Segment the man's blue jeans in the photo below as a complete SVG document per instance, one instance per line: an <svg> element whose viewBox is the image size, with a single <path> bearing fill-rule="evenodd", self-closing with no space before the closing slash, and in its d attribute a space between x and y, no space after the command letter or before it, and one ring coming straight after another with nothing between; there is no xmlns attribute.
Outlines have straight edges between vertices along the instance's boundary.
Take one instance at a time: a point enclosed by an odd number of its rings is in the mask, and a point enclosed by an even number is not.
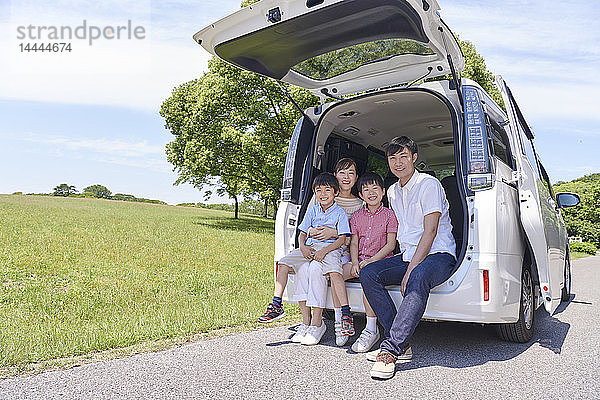
<svg viewBox="0 0 600 400"><path fill-rule="evenodd" d="M369 264L361 270L359 276L363 291L368 301L384 328L384 339L380 348L395 355L401 354L408 345L409 341L425 310L429 294L431 289L447 280L455 270L456 261L454 257L447 253L437 253L429 255L411 272L402 302L397 310L385 286L392 285L400 285L407 269L408 263L402 260L402 255L398 255Z"/></svg>

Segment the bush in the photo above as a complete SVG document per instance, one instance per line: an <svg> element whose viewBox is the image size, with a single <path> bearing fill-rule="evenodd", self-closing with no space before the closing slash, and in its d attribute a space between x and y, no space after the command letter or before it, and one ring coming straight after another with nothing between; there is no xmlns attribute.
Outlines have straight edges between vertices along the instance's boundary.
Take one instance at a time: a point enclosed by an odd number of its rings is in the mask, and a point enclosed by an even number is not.
<svg viewBox="0 0 600 400"><path fill-rule="evenodd" d="M572 242L569 246L571 251L574 252L581 252L592 255L595 255L597 251L597 247L592 243L586 242Z"/></svg>

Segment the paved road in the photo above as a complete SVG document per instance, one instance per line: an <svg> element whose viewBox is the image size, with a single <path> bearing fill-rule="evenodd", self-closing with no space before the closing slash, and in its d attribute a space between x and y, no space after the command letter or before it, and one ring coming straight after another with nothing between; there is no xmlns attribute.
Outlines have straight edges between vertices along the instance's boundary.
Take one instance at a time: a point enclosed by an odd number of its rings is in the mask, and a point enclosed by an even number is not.
<svg viewBox="0 0 600 400"><path fill-rule="evenodd" d="M499 341L492 329L474 325L453 323L420 323L413 340L414 360L398 367L396 377L388 381L374 381L368 377L370 365L362 356L334 346L330 327L322 345L311 347L292 344L288 339L293 327L277 327L198 342L163 352L142 354L123 359L95 363L63 371L49 372L35 376L0 381L0 399L91 399L160 398L175 399L190 398L206 399L254 398L269 399L306 398L383 398L388 395L397 398L542 398L547 399L570 398L600 398L600 292L597 287L600 277L600 256L573 261L573 300L552 316L541 310L536 313L536 335L530 344L515 344Z"/></svg>

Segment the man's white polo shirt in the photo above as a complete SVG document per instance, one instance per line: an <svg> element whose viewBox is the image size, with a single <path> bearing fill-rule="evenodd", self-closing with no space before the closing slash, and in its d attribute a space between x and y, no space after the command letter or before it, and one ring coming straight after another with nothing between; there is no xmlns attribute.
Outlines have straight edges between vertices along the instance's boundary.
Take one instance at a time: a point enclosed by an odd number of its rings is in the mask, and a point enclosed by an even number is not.
<svg viewBox="0 0 600 400"><path fill-rule="evenodd" d="M410 262L415 253L419 241L424 231L424 216L434 212L440 212L441 214L438 225L437 234L432 244L429 254L445 252L456 257L456 246L452 231L452 227L449 212L449 205L441 183L434 177L424 173L420 173L415 170L414 174L403 188L399 181L389 187L387 194L390 206L395 213L399 224L397 238L404 261Z"/></svg>

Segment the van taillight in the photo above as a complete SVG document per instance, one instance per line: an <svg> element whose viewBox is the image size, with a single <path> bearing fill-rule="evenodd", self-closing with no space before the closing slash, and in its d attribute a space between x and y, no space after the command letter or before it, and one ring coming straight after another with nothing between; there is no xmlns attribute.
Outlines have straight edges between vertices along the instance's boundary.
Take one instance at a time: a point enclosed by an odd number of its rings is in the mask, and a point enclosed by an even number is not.
<svg viewBox="0 0 600 400"><path fill-rule="evenodd" d="M483 300L485 301L489 301L489 271L487 270L483 270Z"/></svg>

